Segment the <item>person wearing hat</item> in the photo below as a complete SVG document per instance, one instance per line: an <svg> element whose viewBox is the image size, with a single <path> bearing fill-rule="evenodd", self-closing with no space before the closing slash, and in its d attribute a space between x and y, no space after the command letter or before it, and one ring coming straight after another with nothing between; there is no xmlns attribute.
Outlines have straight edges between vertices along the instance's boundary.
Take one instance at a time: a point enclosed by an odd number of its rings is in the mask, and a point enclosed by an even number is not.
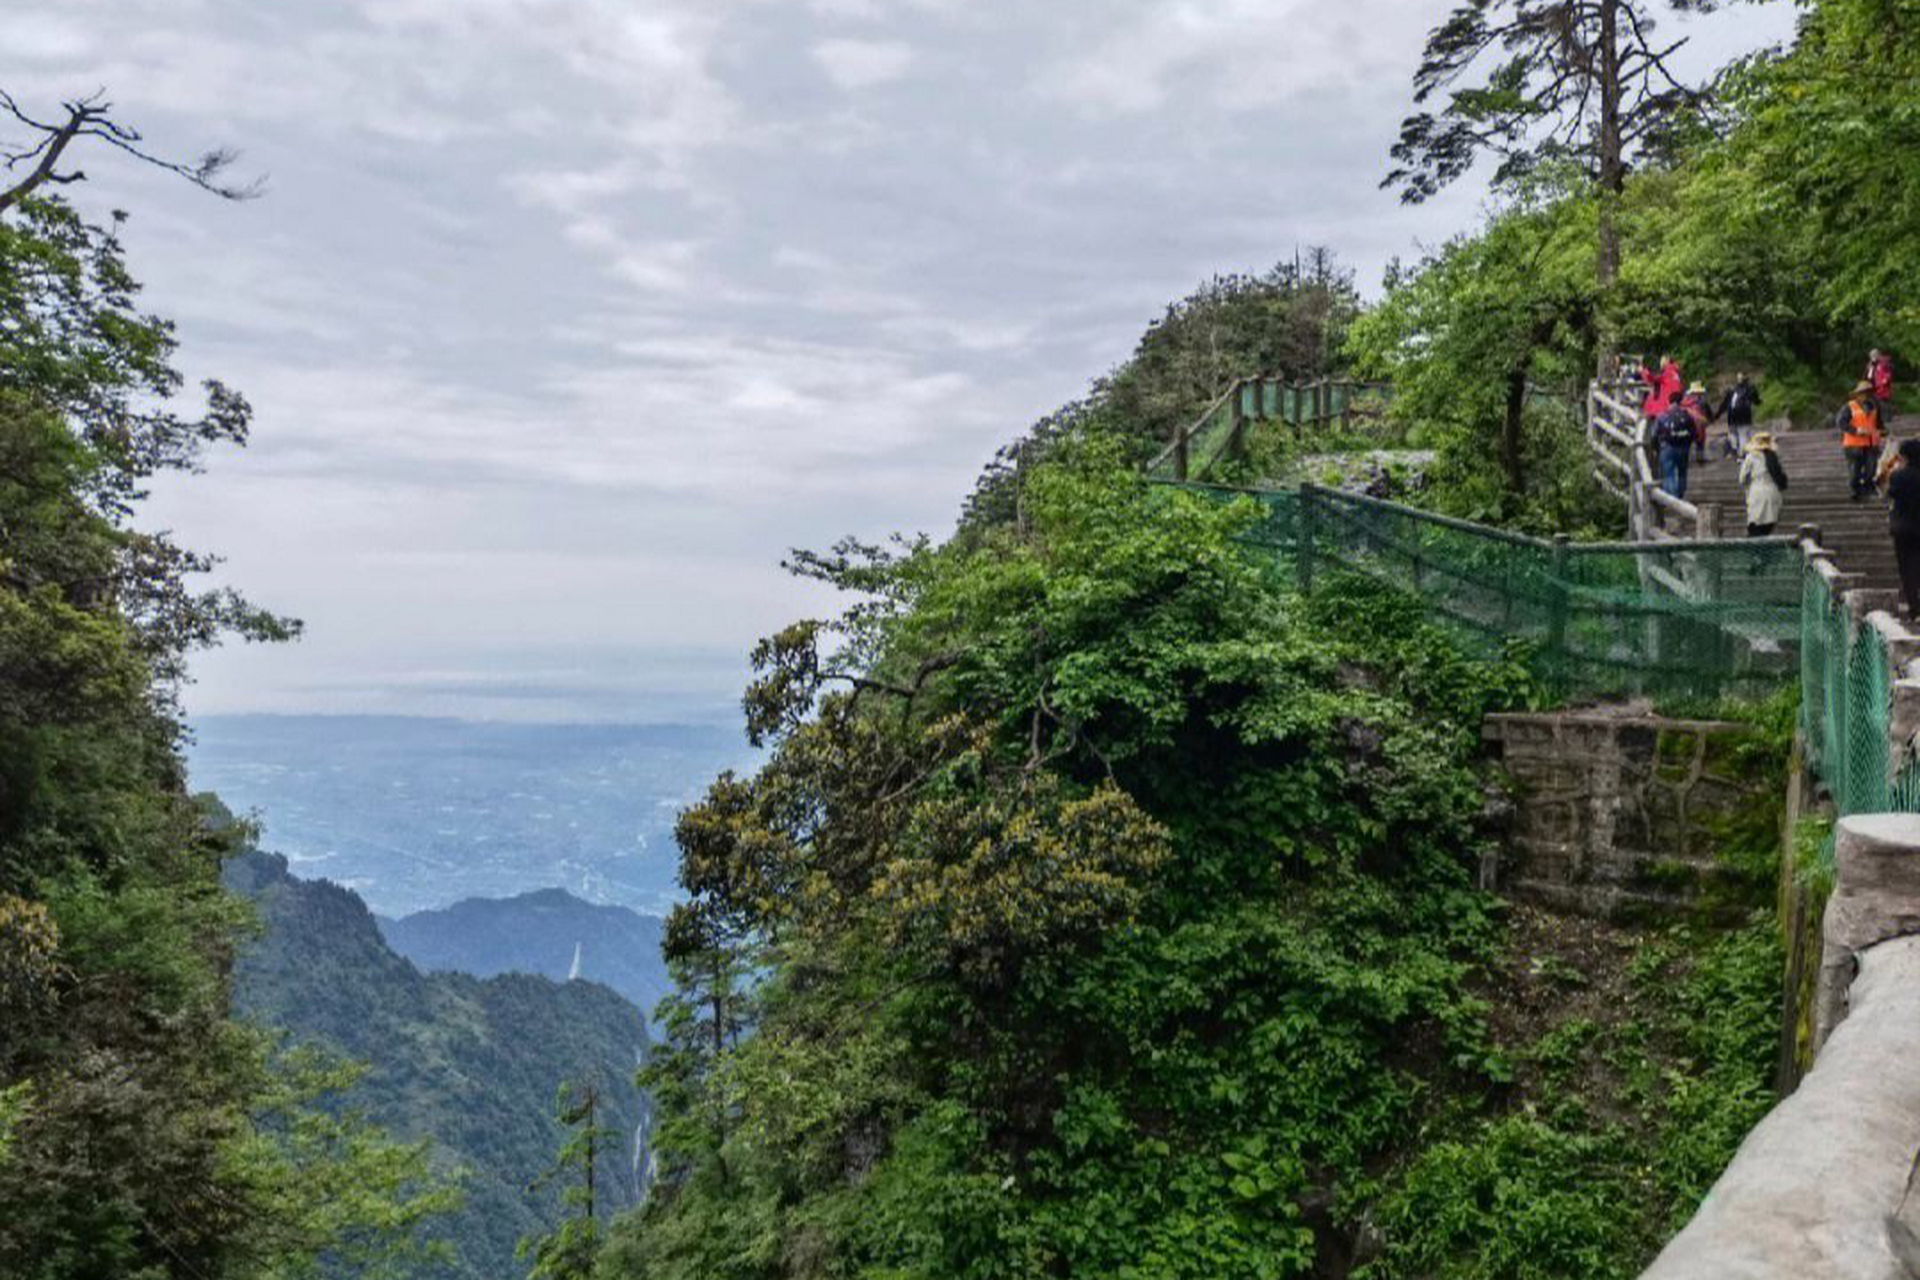
<svg viewBox="0 0 1920 1280"><path fill-rule="evenodd" d="M1692 424L1694 432L1694 459L1703 465L1709 460L1706 448L1708 428L1718 415L1718 411L1711 402L1704 384L1696 381L1687 388L1679 403L1686 412Z"/></svg>
<svg viewBox="0 0 1920 1280"><path fill-rule="evenodd" d="M1857 384L1849 400L1835 415L1835 424L1841 432L1842 444L1850 465L1851 500L1858 501L1875 494L1875 469L1884 433L1881 410L1870 382L1863 381Z"/></svg>
<svg viewBox="0 0 1920 1280"><path fill-rule="evenodd" d="M1771 535L1780 518L1788 479L1776 451L1771 433L1759 432L1754 435L1742 460L1738 480L1745 494L1748 537L1761 537Z"/></svg>

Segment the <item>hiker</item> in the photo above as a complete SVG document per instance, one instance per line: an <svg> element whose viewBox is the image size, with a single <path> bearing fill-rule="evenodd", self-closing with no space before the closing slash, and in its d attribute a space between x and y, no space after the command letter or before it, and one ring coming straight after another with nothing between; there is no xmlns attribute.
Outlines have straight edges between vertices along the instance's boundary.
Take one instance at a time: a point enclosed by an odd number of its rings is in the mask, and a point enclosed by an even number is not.
<svg viewBox="0 0 1920 1280"><path fill-rule="evenodd" d="M1642 412L1650 430L1680 395L1683 384L1680 368L1670 355L1662 355L1658 372L1643 365L1638 369L1638 376L1650 389L1643 403Z"/></svg>
<svg viewBox="0 0 1920 1280"><path fill-rule="evenodd" d="M1901 442L1899 449L1900 462L1889 475L1887 491L1890 502L1889 529L1893 541L1903 597L1910 618L1920 617L1920 439L1911 438Z"/></svg>
<svg viewBox="0 0 1920 1280"><path fill-rule="evenodd" d="M1788 479L1776 451L1771 433L1759 432L1752 437L1740 467L1739 482L1745 493L1748 537L1764 537L1772 534L1780 518Z"/></svg>
<svg viewBox="0 0 1920 1280"><path fill-rule="evenodd" d="M1856 502L1875 493L1875 470L1883 435L1881 412L1870 382L1862 381L1856 387L1848 402L1836 413L1835 424L1842 432L1842 444L1850 465L1850 497Z"/></svg>
<svg viewBox="0 0 1920 1280"><path fill-rule="evenodd" d="M1708 461L1706 442L1709 427L1718 415L1718 411L1713 405L1707 394L1704 384L1696 382L1689 387L1679 403L1689 416L1695 430L1695 460L1703 464Z"/></svg>
<svg viewBox="0 0 1920 1280"><path fill-rule="evenodd" d="M1737 375L1735 383L1728 391L1721 405L1721 414L1725 418L1727 429L1724 452L1729 457L1744 457L1753 433L1754 411L1761 403L1761 394L1744 371Z"/></svg>
<svg viewBox="0 0 1920 1280"><path fill-rule="evenodd" d="M1661 488L1675 498L1684 498L1687 486L1688 468L1695 437L1695 430L1692 417L1682 405L1672 404L1653 424L1653 441L1658 450L1661 476Z"/></svg>
<svg viewBox="0 0 1920 1280"><path fill-rule="evenodd" d="M1871 350L1864 380L1871 385L1873 394L1882 409L1883 415L1890 415L1893 395L1894 376L1891 358L1877 348Z"/></svg>

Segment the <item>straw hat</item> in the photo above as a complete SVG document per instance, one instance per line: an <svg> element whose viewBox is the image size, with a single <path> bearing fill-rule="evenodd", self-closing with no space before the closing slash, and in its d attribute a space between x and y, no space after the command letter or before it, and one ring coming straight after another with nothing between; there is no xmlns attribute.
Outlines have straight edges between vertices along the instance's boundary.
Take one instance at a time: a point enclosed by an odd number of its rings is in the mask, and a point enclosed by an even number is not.
<svg viewBox="0 0 1920 1280"><path fill-rule="evenodd" d="M1748 450L1754 452L1774 449L1774 438L1772 433L1763 431L1755 434L1749 443Z"/></svg>
<svg viewBox="0 0 1920 1280"><path fill-rule="evenodd" d="M1687 388L1687 395L1703 395L1707 392L1704 383L1696 381Z"/></svg>
<svg viewBox="0 0 1920 1280"><path fill-rule="evenodd" d="M1871 382L1863 380L1856 385L1852 393L1853 395L1872 394L1874 388Z"/></svg>

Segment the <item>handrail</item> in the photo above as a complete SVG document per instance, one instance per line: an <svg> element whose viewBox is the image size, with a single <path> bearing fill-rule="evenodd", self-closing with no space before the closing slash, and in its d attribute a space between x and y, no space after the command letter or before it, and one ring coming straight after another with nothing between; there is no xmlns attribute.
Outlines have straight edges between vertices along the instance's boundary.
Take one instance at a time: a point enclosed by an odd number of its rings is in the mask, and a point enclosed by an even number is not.
<svg viewBox="0 0 1920 1280"><path fill-rule="evenodd" d="M1591 473L1600 487L1626 503L1630 537L1636 543L1659 544L1675 540L1696 542L1716 538L1720 531L1720 509L1712 504L1695 504L1673 497L1661 488L1653 468L1649 423L1627 393L1633 382L1596 380L1589 384L1587 434L1589 449L1596 464ZM1624 487L1610 478L1610 472L1623 471L1626 477ZM1615 452L1613 446L1625 448L1625 457Z"/></svg>
<svg viewBox="0 0 1920 1280"><path fill-rule="evenodd" d="M1557 544L1546 539L1496 528L1387 500L1311 484L1303 484L1298 487L1302 494L1314 494L1339 503L1370 507L1404 517L1496 541L1548 551L1554 550Z"/></svg>
<svg viewBox="0 0 1920 1280"><path fill-rule="evenodd" d="M1349 424L1355 419L1375 416L1358 402L1360 395L1390 396L1390 383L1325 377L1302 381L1272 376L1238 377L1194 419L1175 433L1173 438L1146 463L1149 475L1171 471L1173 480L1187 480L1221 458L1244 451L1246 423L1279 419L1297 433L1337 420ZM1225 440L1211 459L1197 459L1191 456L1194 441L1204 432L1219 425L1223 409L1231 414ZM1304 394L1312 392L1312 409L1305 408ZM1288 392L1292 392L1294 413L1288 414Z"/></svg>

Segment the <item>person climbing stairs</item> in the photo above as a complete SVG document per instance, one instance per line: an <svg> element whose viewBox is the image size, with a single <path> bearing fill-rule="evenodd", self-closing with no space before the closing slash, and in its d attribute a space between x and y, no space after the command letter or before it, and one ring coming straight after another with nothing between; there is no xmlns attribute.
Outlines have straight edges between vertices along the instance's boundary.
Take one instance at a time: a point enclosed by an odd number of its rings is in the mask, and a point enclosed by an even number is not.
<svg viewBox="0 0 1920 1280"><path fill-rule="evenodd" d="M1849 467L1836 429L1775 432L1774 446L1790 481L1776 533L1791 534L1808 523L1819 527L1823 545L1833 552L1836 565L1845 572L1863 574L1869 588L1898 588L1899 580L1888 528L1886 503L1879 496L1856 502L1849 497ZM1690 473L1687 500L1697 505L1717 504L1726 536L1737 536L1744 527L1745 499L1738 482L1739 461L1719 457L1717 437L1708 465L1696 465ZM1896 440L1920 434L1920 416L1906 415L1893 420L1891 436Z"/></svg>

